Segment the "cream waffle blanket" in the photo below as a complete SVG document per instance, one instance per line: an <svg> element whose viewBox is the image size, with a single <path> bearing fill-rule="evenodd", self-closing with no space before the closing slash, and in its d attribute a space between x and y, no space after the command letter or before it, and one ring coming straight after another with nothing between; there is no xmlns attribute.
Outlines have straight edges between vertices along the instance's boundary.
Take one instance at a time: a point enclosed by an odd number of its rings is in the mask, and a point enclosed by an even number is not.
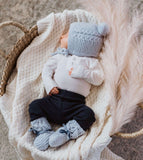
<svg viewBox="0 0 143 160"><path fill-rule="evenodd" d="M6 89L6 93L0 98L0 108L9 129L9 138L10 142L15 148L18 154L20 159L25 160L89 160L119 160L123 159L114 154L106 147L112 139L109 135L110 130L112 122L108 106L110 98L108 91L104 84L99 87L92 87L90 95L86 98L87 105L91 107L94 111L96 116L97 121L93 125L91 129L87 133L76 140L71 141L59 148L53 149L50 148L46 151L40 151L33 147L33 135L28 130L30 126L30 120L28 110L30 102L35 99L43 97L45 93L43 83L41 77L41 72L45 63L50 55L51 52L54 52L59 45L59 37L68 30L70 23L77 21L91 22L98 23L96 18L92 15L85 11L81 10L69 11L66 10L62 13L56 14L52 13L48 16L37 23L38 27L39 36L35 38L31 44L25 49L18 59L15 70L13 72ZM59 126L53 126L54 128Z"/></svg>

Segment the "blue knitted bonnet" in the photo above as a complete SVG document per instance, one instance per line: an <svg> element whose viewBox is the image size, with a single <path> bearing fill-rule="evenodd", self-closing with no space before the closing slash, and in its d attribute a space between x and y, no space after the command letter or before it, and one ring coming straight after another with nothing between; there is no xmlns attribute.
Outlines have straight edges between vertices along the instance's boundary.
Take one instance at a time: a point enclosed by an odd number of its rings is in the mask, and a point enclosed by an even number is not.
<svg viewBox="0 0 143 160"><path fill-rule="evenodd" d="M69 54L70 54L82 57L82 56L89 57L98 57L98 55L103 45L103 37L107 35L109 31L108 25L104 23L96 24L89 23L83 22L75 22L70 25L70 26L68 38L68 50Z"/></svg>

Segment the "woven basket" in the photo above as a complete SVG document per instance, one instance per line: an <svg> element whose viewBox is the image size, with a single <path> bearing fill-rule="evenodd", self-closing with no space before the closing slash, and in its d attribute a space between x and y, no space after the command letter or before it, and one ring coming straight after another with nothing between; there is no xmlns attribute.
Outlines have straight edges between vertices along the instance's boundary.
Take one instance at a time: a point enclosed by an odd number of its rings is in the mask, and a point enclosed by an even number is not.
<svg viewBox="0 0 143 160"><path fill-rule="evenodd" d="M19 56L28 45L30 45L30 44L35 37L38 36L38 29L36 25L34 26L29 30L28 30L21 24L16 22L10 21L5 21L7 22L0 23L0 28L1 28L8 25L12 25L17 27L22 30L25 34L22 38L20 38L14 46L13 48L7 56L3 51L0 50L0 54L6 59L6 64L3 71L2 78L0 86L0 97L1 95L2 97L6 90L6 86L12 72L15 67L17 60ZM117 133L114 135L124 138L134 138L138 136L143 135L143 129L142 129L138 131L133 133ZM143 104L139 104L139 107L143 108Z"/></svg>

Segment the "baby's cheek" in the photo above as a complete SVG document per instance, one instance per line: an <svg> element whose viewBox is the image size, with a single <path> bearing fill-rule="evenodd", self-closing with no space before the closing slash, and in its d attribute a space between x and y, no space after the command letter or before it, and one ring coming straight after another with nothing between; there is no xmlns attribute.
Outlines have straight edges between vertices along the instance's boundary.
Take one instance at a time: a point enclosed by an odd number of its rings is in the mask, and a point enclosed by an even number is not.
<svg viewBox="0 0 143 160"><path fill-rule="evenodd" d="M67 40L65 38L61 40L61 45L62 47L67 49Z"/></svg>

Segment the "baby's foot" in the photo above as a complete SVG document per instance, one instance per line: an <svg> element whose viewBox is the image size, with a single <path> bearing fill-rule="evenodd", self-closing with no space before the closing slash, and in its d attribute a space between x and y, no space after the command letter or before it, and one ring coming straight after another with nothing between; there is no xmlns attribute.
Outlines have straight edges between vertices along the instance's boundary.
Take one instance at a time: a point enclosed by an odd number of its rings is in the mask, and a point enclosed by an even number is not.
<svg viewBox="0 0 143 160"><path fill-rule="evenodd" d="M30 131L34 133L36 136L35 140L34 141L34 146L38 149L42 151L46 150L47 148L48 150L49 144L49 138L54 132L51 127L50 123L48 121L45 117L42 117L33 121L31 121L31 126Z"/></svg>
<svg viewBox="0 0 143 160"><path fill-rule="evenodd" d="M55 132L51 135L49 139L49 143L50 147L57 147L62 145L67 142L71 139L75 139L84 134L85 132L80 126L77 122L76 120L71 120L69 121L68 121L66 125L63 125L63 127L61 127Z"/></svg>
<svg viewBox="0 0 143 160"><path fill-rule="evenodd" d="M49 143L50 147L57 147L62 145L68 141L70 140L70 135L69 130L68 132L66 128L65 130L65 125L64 127L60 127L57 131L52 134L49 139Z"/></svg>
<svg viewBox="0 0 143 160"><path fill-rule="evenodd" d="M38 149L42 151L46 150L47 148L48 150L49 144L49 137L55 132L53 131L47 131L49 130L45 131L42 133L38 133L38 134L35 139L34 142L34 146Z"/></svg>

